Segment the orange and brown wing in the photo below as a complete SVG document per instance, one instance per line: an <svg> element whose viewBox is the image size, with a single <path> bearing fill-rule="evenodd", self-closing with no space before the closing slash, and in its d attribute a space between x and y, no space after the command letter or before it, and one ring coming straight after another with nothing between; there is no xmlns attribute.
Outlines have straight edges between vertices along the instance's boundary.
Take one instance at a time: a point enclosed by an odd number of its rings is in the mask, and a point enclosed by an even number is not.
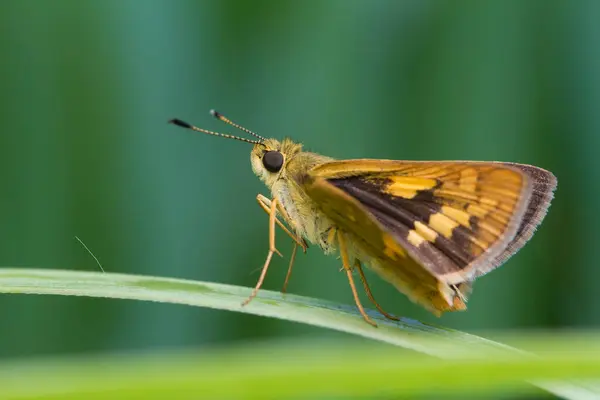
<svg viewBox="0 0 600 400"><path fill-rule="evenodd" d="M339 227L368 248L370 253L402 268L415 268L415 262L437 279L449 284L467 282L497 267L525 244L545 215L557 182L551 173L539 168L522 164L460 161L420 162L381 160L348 160L330 162L315 168L301 180L306 192Z"/></svg>

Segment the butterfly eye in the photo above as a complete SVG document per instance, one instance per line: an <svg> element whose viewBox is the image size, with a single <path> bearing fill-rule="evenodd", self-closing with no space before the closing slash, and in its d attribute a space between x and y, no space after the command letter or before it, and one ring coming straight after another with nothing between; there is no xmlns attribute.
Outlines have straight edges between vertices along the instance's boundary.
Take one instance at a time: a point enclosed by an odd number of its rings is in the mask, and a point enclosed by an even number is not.
<svg viewBox="0 0 600 400"><path fill-rule="evenodd" d="M279 171L283 167L284 158L281 152L277 151L268 151L264 153L262 161L265 168L270 172L274 173Z"/></svg>

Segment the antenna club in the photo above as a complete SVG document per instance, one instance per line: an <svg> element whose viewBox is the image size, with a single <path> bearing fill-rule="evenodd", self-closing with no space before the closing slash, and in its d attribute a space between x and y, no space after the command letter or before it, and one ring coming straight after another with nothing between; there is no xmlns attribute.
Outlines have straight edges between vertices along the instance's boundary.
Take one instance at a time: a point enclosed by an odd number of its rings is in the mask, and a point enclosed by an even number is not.
<svg viewBox="0 0 600 400"><path fill-rule="evenodd" d="M179 119L175 118L168 121L168 122L181 127L189 129L192 129L193 127L192 125Z"/></svg>
<svg viewBox="0 0 600 400"><path fill-rule="evenodd" d="M217 111L213 109L211 109L210 112L211 115L218 119L221 119L222 117L222 115Z"/></svg>

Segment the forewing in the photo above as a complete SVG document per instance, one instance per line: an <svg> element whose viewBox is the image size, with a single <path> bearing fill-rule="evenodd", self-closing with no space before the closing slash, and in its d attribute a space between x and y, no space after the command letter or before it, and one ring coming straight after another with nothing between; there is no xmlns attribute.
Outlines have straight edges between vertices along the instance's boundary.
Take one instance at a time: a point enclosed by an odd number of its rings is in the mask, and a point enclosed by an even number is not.
<svg viewBox="0 0 600 400"><path fill-rule="evenodd" d="M307 193L338 226L364 242L377 257L387 259L395 255L395 264L402 268L417 262L434 276L451 284L467 281L492 270L521 248L530 237L543 218L549 205L557 181L552 174L540 168L521 164L476 162L416 162L369 160L332 161L315 168L304 179L303 184ZM357 208L364 213L353 221L343 209L351 204L355 214Z"/></svg>

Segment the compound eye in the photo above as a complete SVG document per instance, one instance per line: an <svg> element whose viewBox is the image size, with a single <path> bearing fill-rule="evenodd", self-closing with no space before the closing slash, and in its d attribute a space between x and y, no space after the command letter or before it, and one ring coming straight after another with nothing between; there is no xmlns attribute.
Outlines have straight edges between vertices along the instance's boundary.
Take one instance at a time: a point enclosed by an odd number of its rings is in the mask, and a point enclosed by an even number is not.
<svg viewBox="0 0 600 400"><path fill-rule="evenodd" d="M281 152L277 151L268 151L264 153L262 160L264 167L270 172L274 173L280 171L283 165L284 158Z"/></svg>

